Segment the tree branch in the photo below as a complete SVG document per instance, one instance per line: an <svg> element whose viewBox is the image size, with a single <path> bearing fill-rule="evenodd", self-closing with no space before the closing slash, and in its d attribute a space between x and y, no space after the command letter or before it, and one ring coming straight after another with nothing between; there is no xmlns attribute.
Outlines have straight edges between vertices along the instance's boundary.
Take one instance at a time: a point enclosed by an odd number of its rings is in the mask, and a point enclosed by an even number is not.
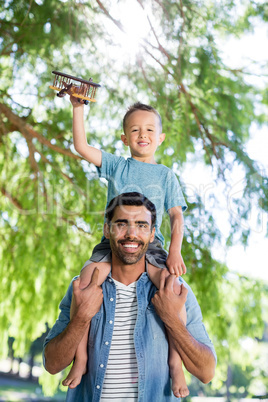
<svg viewBox="0 0 268 402"><path fill-rule="evenodd" d="M125 33L125 31L123 26L120 21L117 20L113 18L105 7L100 0L96 0L98 4L101 9L110 20L124 33Z"/></svg>
<svg viewBox="0 0 268 402"><path fill-rule="evenodd" d="M12 204L18 209L21 211L23 210L23 208L19 201L16 198L12 197L10 193L2 186L1 189L0 188L2 194L9 199Z"/></svg>
<svg viewBox="0 0 268 402"><path fill-rule="evenodd" d="M70 151L66 149L64 149L56 145L51 144L51 142L36 131L28 124L21 118L15 114L12 110L2 103L0 103L0 110L8 119L21 133L26 139L28 139L30 134L30 137L37 138L39 142L51 149L62 154L70 157L77 160L82 160L83 158L79 156L74 154Z"/></svg>

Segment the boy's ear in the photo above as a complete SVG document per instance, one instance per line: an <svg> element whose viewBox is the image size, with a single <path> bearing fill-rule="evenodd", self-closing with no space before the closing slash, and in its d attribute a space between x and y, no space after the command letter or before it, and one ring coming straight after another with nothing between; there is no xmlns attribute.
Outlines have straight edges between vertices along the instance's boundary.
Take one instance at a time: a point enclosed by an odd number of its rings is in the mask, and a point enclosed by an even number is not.
<svg viewBox="0 0 268 402"><path fill-rule="evenodd" d="M104 229L103 233L104 231L104 235L108 240L110 237L110 233L109 226L107 222L106 221L104 225Z"/></svg>
<svg viewBox="0 0 268 402"><path fill-rule="evenodd" d="M128 146L129 145L128 142L127 138L125 134L122 134L121 137L121 139L124 144L124 145Z"/></svg>
<svg viewBox="0 0 268 402"><path fill-rule="evenodd" d="M159 145L163 144L162 143L165 139L166 134L165 133L161 133L159 137Z"/></svg>

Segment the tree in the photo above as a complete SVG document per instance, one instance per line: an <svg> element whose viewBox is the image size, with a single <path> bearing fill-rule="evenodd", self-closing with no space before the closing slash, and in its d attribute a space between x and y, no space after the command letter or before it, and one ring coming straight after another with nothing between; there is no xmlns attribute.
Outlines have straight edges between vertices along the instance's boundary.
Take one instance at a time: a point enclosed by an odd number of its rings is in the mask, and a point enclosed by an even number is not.
<svg viewBox="0 0 268 402"><path fill-rule="evenodd" d="M135 48L128 31L131 20L124 24L130 2L121 0L115 5L108 1L77 1L38 0L27 3L20 0L1 0L0 45L1 81L0 104L0 155L1 221L0 263L1 281L0 290L2 297L0 317L1 327L1 344L6 345L8 336L15 336L14 348L21 356L29 347L30 343L44 331L46 323L52 325L58 313L58 305L72 276L79 273L80 268L101 236L106 199L106 185L98 180L94 168L86 163L73 149L71 129L72 125L71 106L64 100L55 98L55 93L48 88L54 69L86 78L90 77L103 84L96 104L90 106L86 119L91 145L102 145L107 151L127 155L120 142L121 119L128 105L138 100L150 103L158 109L163 119L164 132L168 133L164 147L159 149L158 159L178 173L196 157L215 173L216 181L223 183L226 194L233 184L230 179L235 166L239 166L244 172L243 194L232 199L237 219L230 213L228 244L238 241L246 243L250 231L246 223L252 209L257 209L260 216L267 208L267 178L243 149L249 137L249 127L253 121L259 125L266 124L265 109L268 99L265 91L246 83L244 76L250 72L245 68L233 70L223 62L217 39L227 34L239 36L252 28L254 21L267 21L267 7L250 0L236 4L228 0L221 3L195 0L135 1L131 2L147 30ZM183 253L188 269L187 280L196 292L206 322L224 366L228 364L228 355L242 336L262 336L262 282L230 274L227 267L212 256L212 249L223 241L223 234L216 224L213 210L207 209L200 195L181 179L188 199L189 208L185 216L186 228ZM169 225L164 221L163 230L169 242ZM137 22L132 16L137 36Z"/></svg>

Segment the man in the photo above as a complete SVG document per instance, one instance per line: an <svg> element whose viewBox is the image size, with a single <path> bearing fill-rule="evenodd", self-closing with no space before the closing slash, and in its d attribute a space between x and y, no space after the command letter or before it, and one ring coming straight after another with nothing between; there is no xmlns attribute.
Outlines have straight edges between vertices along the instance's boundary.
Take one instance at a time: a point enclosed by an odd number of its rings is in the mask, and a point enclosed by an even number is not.
<svg viewBox="0 0 268 402"><path fill-rule="evenodd" d="M168 345L165 328L168 330L187 370L204 383L210 382L214 375L216 360L215 351L203 325L201 311L193 293L186 283L180 277L181 287L181 295L176 295L173 290L175 276L171 275L165 280L165 269L161 274L159 292L149 279L146 270L145 254L149 244L154 238L155 207L147 198L138 193L127 193L119 196L112 200L107 209L107 221L105 225L105 236L110 239L112 254L111 274L100 287L98 283L98 269L94 271L90 285L85 289L79 290L79 280L73 281L60 305L61 312L45 343L44 355L45 367L53 375L67 367L73 360L78 345L89 326L88 351L88 370L77 387L68 390L67 401L79 402L112 401L128 401L151 402L178 401L172 393L168 365ZM187 325L185 326L180 316L180 311L185 303L187 311ZM72 288L75 301L75 311L70 321L70 308L72 296Z"/></svg>

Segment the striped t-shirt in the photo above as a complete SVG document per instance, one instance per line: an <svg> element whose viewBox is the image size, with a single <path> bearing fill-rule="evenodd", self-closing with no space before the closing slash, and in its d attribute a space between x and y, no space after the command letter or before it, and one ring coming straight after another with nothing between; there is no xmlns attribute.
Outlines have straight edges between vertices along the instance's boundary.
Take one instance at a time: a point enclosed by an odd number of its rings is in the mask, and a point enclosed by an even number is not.
<svg viewBox="0 0 268 402"><path fill-rule="evenodd" d="M137 314L136 282L127 286L113 279L116 286L116 302L114 326L112 341L102 390L101 401L124 402L122 401L135 402L138 398L138 369L134 343L134 330Z"/></svg>

